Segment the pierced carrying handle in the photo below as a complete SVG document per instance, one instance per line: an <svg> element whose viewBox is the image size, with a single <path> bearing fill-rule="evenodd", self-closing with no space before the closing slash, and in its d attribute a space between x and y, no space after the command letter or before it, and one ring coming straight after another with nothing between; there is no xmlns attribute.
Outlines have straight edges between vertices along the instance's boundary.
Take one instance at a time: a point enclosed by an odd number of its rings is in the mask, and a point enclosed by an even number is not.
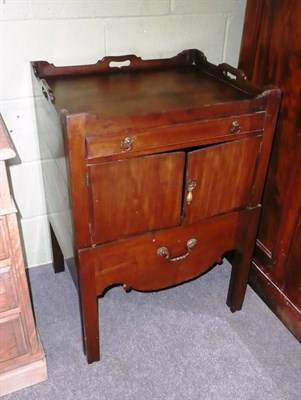
<svg viewBox="0 0 301 400"><path fill-rule="evenodd" d="M239 81L245 81L247 78L244 72L241 70L230 65L226 63L223 63L218 65L219 68L222 69L223 74L227 77L233 79L229 74L233 76Z"/></svg>
<svg viewBox="0 0 301 400"><path fill-rule="evenodd" d="M42 92L47 101L51 101L49 102L54 103L55 99L51 88L48 84L45 79L41 79L42 87Z"/></svg>
<svg viewBox="0 0 301 400"><path fill-rule="evenodd" d="M158 256L163 257L172 262L174 262L182 260L188 257L188 256L192 250L196 245L197 244L197 240L193 238L189 240L188 241L186 245L187 249L187 252L183 255L171 258L170 259L169 249L168 251L167 247L162 247L158 249L157 254Z"/></svg>
<svg viewBox="0 0 301 400"><path fill-rule="evenodd" d="M130 69L134 67L140 60L141 62L141 58L136 56L136 55L131 54L129 55L111 56L107 56L103 58L100 62L102 66L108 69Z"/></svg>

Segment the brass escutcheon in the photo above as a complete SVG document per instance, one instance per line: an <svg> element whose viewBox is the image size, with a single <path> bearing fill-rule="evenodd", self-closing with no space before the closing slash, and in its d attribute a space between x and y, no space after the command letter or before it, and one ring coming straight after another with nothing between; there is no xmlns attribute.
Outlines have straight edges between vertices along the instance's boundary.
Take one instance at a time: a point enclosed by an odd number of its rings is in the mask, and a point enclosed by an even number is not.
<svg viewBox="0 0 301 400"><path fill-rule="evenodd" d="M232 133L240 133L241 129L241 127L238 121L237 122L236 120L232 122L231 127L230 129Z"/></svg>
<svg viewBox="0 0 301 400"><path fill-rule="evenodd" d="M124 137L126 138L122 139L121 143L121 147L122 151L127 151L125 152L132 150L133 144L133 143L135 139L134 137Z"/></svg>

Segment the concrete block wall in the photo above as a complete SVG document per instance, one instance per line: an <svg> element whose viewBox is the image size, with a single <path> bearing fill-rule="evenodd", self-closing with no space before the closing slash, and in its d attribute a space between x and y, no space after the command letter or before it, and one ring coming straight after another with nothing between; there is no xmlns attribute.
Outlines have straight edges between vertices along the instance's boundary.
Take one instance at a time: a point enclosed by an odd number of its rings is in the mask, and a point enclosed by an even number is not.
<svg viewBox="0 0 301 400"><path fill-rule="evenodd" d="M49 263L52 259L41 169L41 162L37 136L29 63L32 60L44 60L60 65L93 63L107 55L134 54L146 59L172 56L187 48L200 48L210 61L216 63L227 62L233 65L237 64L246 0L59 0L0 0L1 36L0 109L19 156L9 165L14 195L20 215L27 264L29 267ZM65 252L66 257L72 256L72 250L67 244Z"/></svg>

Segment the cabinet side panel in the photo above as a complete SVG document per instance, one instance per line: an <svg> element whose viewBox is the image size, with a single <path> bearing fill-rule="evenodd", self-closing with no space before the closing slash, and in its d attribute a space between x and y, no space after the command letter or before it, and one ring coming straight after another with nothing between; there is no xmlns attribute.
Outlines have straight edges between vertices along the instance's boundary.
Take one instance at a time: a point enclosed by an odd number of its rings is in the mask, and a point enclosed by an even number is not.
<svg viewBox="0 0 301 400"><path fill-rule="evenodd" d="M73 253L72 247L73 235L70 212L69 191L69 186L67 173L62 124L60 116L50 101L44 96L42 83L33 74L32 79L34 92L35 110L38 134L43 180L48 218L58 241L65 258L71 257Z"/></svg>
<svg viewBox="0 0 301 400"><path fill-rule="evenodd" d="M301 202L300 204L299 211L299 215L296 228L291 247L286 264L286 278L285 282L286 288L294 299L294 301L298 306L301 311L301 270L300 266L301 254Z"/></svg>
<svg viewBox="0 0 301 400"><path fill-rule="evenodd" d="M248 0L245 22L246 31L244 31L240 56L239 67L246 70L253 83L261 85L274 84L283 90L283 95L265 188L263 200L263 209L250 278L251 285L291 332L300 340L301 336L300 270L301 257L300 250L300 179L301 87L301 66L300 62L301 46L300 38L301 34L301 2L286 0L261 0L262 6L261 12L256 14L256 19L252 11L255 1ZM256 45L252 48L248 45L253 35L257 35ZM256 34L247 28L252 26L256 27Z"/></svg>
<svg viewBox="0 0 301 400"><path fill-rule="evenodd" d="M275 265L280 255L280 248L281 232L284 227L284 221L288 212L285 208L289 194L287 188L292 171L292 162L296 157L296 142L301 123L301 68L300 61L301 41L295 39L301 37L301 27L300 23L301 13L301 3L288 0L264 0L262 4L262 9L257 16L260 20L260 25L256 50L248 54L244 49L247 40L243 39L241 52L240 67L244 68L253 58L255 60L250 76L253 83L260 85L275 84L283 90L283 98L279 116L263 201L263 210L258 238L261 248L265 249L266 255L270 255L269 265ZM255 23L252 19L253 14L246 12L246 24ZM279 279L282 272L277 272ZM277 267L273 267L276 273ZM256 27L259 22L255 21ZM253 5L252 1L248 2Z"/></svg>

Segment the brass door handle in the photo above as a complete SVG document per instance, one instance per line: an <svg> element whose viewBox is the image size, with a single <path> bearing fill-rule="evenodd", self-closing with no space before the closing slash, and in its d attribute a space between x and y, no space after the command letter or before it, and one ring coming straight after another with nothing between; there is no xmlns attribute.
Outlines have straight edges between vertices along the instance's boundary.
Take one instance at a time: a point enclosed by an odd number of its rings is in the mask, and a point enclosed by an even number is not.
<svg viewBox="0 0 301 400"><path fill-rule="evenodd" d="M188 204L190 204L191 203L193 199L193 195L192 192L195 188L197 184L198 183L194 180L192 180L187 183L187 191L188 193L186 199Z"/></svg>
<svg viewBox="0 0 301 400"><path fill-rule="evenodd" d="M187 245L186 243L187 251L184 255L183 255L171 258L170 257L169 250L166 248L168 247L162 247L158 249L157 254L158 256L163 257L172 262L174 262L182 260L188 257L188 256L197 243L197 239L191 238L193 239L188 240Z"/></svg>

